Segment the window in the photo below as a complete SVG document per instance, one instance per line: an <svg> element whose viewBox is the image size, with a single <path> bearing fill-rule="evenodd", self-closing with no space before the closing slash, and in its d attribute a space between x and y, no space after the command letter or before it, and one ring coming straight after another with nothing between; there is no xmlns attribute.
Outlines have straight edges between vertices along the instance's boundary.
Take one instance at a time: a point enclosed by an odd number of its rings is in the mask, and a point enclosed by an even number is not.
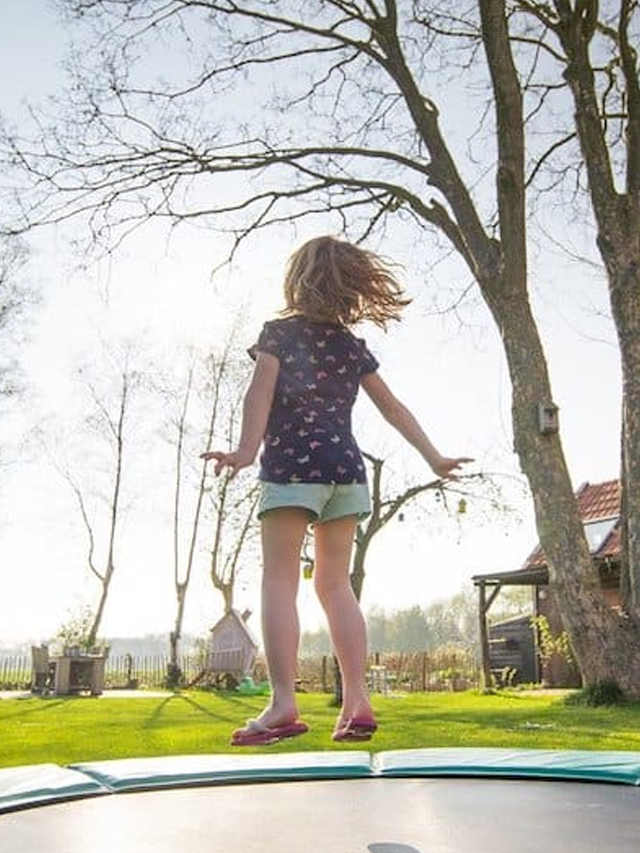
<svg viewBox="0 0 640 853"><path fill-rule="evenodd" d="M589 546L590 553L596 553L605 541L619 520L617 516L608 518L585 522L584 527L585 532Z"/></svg>

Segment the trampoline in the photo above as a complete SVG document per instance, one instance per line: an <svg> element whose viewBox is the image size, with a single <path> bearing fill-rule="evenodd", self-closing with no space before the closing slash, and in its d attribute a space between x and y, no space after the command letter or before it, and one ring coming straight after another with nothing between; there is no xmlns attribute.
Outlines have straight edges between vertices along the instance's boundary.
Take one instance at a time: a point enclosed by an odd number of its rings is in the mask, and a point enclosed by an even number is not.
<svg viewBox="0 0 640 853"><path fill-rule="evenodd" d="M5 853L173 853L453 853L602 853L638 853L640 849L640 752L607 752L489 749L424 749L389 752L341 751L187 756L96 762L68 766L40 765L0 770L0 852Z"/></svg>

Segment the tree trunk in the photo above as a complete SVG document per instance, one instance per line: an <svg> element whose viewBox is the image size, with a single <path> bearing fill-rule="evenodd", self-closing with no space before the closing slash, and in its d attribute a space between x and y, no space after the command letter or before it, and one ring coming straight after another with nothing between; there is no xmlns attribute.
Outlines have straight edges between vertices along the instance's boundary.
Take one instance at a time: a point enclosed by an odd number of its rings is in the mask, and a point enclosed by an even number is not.
<svg viewBox="0 0 640 853"><path fill-rule="evenodd" d="M110 587L111 580L114 570L114 565L110 562L104 575L101 582L102 584L99 601L90 630L87 636L87 645L91 647L96 645L98 632L103 616Z"/></svg>
<svg viewBox="0 0 640 853"><path fill-rule="evenodd" d="M502 299L495 315L502 333L513 389L512 412L516 450L532 490L540 542L549 567L550 585L556 597L585 686L604 680L615 680L628 696L640 697L640 635L632 622L611 609L602 595L598 573L589 552L559 437L554 434L541 434L538 422L538 404L552 399L544 356L536 327L526 300L522 298L520 305L512 304L510 311ZM556 523L561 517L564 524Z"/></svg>
<svg viewBox="0 0 640 853"><path fill-rule="evenodd" d="M188 584L186 581L176 585L176 590L177 608L174 623L174 627L169 636L169 660L167 666L167 685L170 687L177 687L182 680L183 674L179 662L179 651L182 634L182 629Z"/></svg>
<svg viewBox="0 0 640 853"><path fill-rule="evenodd" d="M640 387L638 378L640 374L640 87L637 51L633 43L632 4L629 0L620 1L615 28L624 105L624 135L615 151L609 141L590 53L592 40L597 29L598 4L563 6L555 32L567 56L565 77L570 87L575 106L576 126L589 182L589 192L598 231L597 244L607 271L611 307L621 353L623 408L621 444L622 536L621 598L628 617L635 627L637 637L633 645L635 655L640 644ZM619 157L622 148L626 161L624 174L613 166L614 152Z"/></svg>
<svg viewBox="0 0 640 853"><path fill-rule="evenodd" d="M513 60L504 0L479 0L483 39L495 96L498 150L497 188L500 219L500 254L490 266L487 254L479 260L479 285L502 335L512 386L512 413L515 448L533 496L538 532L549 570L550 580L585 686L607 679L616 681L628 696L640 697L640 634L631 622L610 609L601 592L598 572L591 558L565 460L560 438L556 431L546 432L539 425L539 409L553 401L546 360L536 325L530 309L527 290L526 223L524 172L524 120L518 73ZM576 118L600 229L610 229L614 221L613 189L603 137L592 130L600 124L587 48L592 29L578 13L562 36L573 61L567 73L576 99ZM627 507L632 499L627 492Z"/></svg>
<svg viewBox="0 0 640 853"><path fill-rule="evenodd" d="M115 560L116 540L119 527L120 515L120 506L125 439L125 423L127 414L130 389L130 378L126 370L122 375L122 389L119 404L118 420L112 423L107 413L109 425L114 439L116 451L116 466L110 510L109 543L108 547L107 564L105 571L101 578L102 589L98 606L88 638L89 645L95 645L99 628L101 624L112 579L115 569Z"/></svg>
<svg viewBox="0 0 640 853"><path fill-rule="evenodd" d="M169 648L170 652L169 661L167 665L166 686L170 688L177 688L182 680L183 674L178 662L178 658L180 637L179 629L170 632L169 639Z"/></svg>
<svg viewBox="0 0 640 853"><path fill-rule="evenodd" d="M622 497L621 501L622 541L621 594L623 607L628 616L636 623L640 634L640 287L640 252L638 245L639 235L627 240L627 252L616 251L616 259L627 256L628 262L623 265L608 258L607 268L609 275L612 310L618 334L621 356L623 409L621 443L621 469Z"/></svg>
<svg viewBox="0 0 640 853"><path fill-rule="evenodd" d="M370 538L366 534L359 525L358 529L351 570L351 585L357 600L361 600L362 593L365 577L365 562Z"/></svg>

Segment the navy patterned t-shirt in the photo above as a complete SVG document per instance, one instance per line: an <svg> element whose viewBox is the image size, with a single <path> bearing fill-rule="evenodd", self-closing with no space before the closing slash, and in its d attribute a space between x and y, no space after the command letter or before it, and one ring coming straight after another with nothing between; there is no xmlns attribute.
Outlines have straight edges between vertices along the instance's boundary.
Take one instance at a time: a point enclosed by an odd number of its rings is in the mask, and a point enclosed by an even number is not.
<svg viewBox="0 0 640 853"><path fill-rule="evenodd" d="M253 358L259 351L278 357L279 372L260 461L260 479L277 483L319 483L340 484L365 483L366 475L363 460L351 428L351 414L362 376L376 371L379 365L362 340L357 338L346 328L336 324L309 321L300 316L266 322L256 343L249 351Z"/></svg>

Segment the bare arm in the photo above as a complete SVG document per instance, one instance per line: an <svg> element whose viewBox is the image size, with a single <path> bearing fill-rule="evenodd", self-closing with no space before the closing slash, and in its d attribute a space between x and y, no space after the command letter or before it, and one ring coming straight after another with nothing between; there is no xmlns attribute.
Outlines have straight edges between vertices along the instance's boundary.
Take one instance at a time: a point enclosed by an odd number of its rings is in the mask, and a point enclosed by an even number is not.
<svg viewBox="0 0 640 853"><path fill-rule="evenodd" d="M230 476L234 476L242 468L251 465L255 460L264 436L274 394L279 368L279 361L274 355L258 352L252 377L243 401L243 414L240 439L236 450L230 452L212 451L200 455L205 460L215 459L217 463L215 467L215 474L219 475L225 467L230 469Z"/></svg>
<svg viewBox="0 0 640 853"><path fill-rule="evenodd" d="M387 385L375 371L365 375L361 383L364 390L383 416L422 456L436 474L440 477L452 477L462 464L473 461L470 457L463 457L450 458L442 456L432 443L410 410L398 400Z"/></svg>

